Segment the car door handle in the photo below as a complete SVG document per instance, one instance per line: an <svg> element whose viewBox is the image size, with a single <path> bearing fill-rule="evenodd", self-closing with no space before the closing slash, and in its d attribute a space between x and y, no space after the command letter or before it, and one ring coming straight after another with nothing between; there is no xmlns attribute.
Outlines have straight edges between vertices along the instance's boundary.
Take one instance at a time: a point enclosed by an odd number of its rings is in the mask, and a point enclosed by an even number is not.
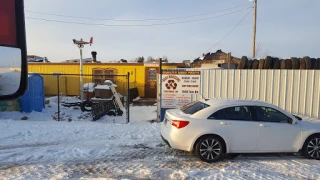
<svg viewBox="0 0 320 180"><path fill-rule="evenodd" d="M220 122L221 125L228 125L228 123L226 122Z"/></svg>
<svg viewBox="0 0 320 180"><path fill-rule="evenodd" d="M264 124L260 124L260 127L266 127L268 126Z"/></svg>

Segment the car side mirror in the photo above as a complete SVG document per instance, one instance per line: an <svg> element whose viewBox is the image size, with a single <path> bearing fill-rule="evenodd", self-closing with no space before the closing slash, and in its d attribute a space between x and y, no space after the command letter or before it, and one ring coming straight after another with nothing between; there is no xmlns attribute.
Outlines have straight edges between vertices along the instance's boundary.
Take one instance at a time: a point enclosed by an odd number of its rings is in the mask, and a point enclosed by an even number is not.
<svg viewBox="0 0 320 180"><path fill-rule="evenodd" d="M294 120L290 118L289 120L288 118L288 123L291 124L297 124L297 121Z"/></svg>
<svg viewBox="0 0 320 180"><path fill-rule="evenodd" d="M27 60L26 39L25 28L24 5L24 0L0 0L0 101L5 100L16 99L24 94L27 87Z"/></svg>

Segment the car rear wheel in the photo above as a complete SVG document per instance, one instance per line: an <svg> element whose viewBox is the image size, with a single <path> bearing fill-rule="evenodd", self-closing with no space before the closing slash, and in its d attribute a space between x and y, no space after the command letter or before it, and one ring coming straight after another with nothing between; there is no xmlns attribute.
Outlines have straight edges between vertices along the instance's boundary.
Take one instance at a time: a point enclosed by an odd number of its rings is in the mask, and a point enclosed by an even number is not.
<svg viewBox="0 0 320 180"><path fill-rule="evenodd" d="M304 156L310 159L315 159L319 160L320 158L320 135L315 135L313 136L312 136L307 139L303 148L303 152Z"/></svg>
<svg viewBox="0 0 320 180"><path fill-rule="evenodd" d="M213 136L207 136L202 138L197 142L195 152L198 157L203 161L208 162L213 162L217 161L222 158L222 157L224 153L224 147L220 138Z"/></svg>

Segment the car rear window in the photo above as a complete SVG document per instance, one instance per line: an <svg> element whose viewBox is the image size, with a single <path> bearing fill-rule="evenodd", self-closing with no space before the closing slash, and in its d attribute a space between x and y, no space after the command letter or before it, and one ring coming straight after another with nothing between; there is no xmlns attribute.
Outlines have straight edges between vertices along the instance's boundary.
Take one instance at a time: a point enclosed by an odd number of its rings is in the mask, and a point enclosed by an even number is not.
<svg viewBox="0 0 320 180"><path fill-rule="evenodd" d="M186 114L193 114L197 112L210 106L210 105L204 103L199 101L195 101L193 102L188 104L180 108L180 110L184 112Z"/></svg>

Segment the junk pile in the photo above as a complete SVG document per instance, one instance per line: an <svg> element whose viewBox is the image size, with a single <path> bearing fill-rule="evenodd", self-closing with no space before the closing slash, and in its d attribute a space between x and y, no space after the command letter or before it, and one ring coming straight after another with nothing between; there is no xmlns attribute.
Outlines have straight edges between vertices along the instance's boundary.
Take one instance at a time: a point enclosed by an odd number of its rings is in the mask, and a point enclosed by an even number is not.
<svg viewBox="0 0 320 180"><path fill-rule="evenodd" d="M84 90L83 88L84 96L86 100L82 102L63 102L62 105L66 107L76 106L80 106L81 110L84 112L91 112L94 121L99 119L103 116L105 115L114 116L122 116L124 111L124 106L123 104L124 98L121 94L117 93L116 89L117 85L112 83L112 81L108 80L106 80L103 85L97 85L96 87L94 83L88 83L84 84Z"/></svg>

